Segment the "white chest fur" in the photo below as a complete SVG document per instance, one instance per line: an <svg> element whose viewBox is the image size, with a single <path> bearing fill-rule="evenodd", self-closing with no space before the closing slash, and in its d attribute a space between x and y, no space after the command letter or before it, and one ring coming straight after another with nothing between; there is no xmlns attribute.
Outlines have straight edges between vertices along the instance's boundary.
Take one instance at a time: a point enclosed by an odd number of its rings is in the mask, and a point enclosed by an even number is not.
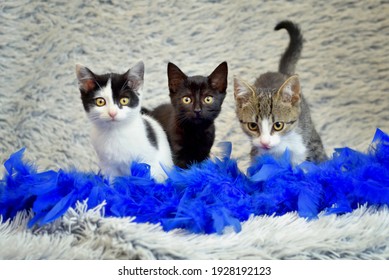
<svg viewBox="0 0 389 280"><path fill-rule="evenodd" d="M99 165L103 174L110 176L124 176L130 174L130 166L133 161L145 163L149 165L151 169L151 175L160 181L166 178L166 174L162 167L169 169L173 164L169 144L163 131L155 121L149 118L145 117L151 125L156 133L158 144L158 149L151 144L148 138L144 122L140 115L128 123L120 123L102 127L94 126L92 132L92 141L100 161Z"/></svg>

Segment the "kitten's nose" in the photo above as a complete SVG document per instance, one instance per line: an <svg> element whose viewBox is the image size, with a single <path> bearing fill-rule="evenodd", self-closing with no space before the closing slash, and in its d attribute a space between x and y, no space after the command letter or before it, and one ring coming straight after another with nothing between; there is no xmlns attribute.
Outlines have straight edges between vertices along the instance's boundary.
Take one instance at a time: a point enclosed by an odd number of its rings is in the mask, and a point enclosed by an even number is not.
<svg viewBox="0 0 389 280"><path fill-rule="evenodd" d="M271 148L270 147L270 139L266 138L261 138L260 140L260 144L263 145L261 146L267 149Z"/></svg>
<svg viewBox="0 0 389 280"><path fill-rule="evenodd" d="M200 109L202 108L195 108L194 111L197 116L199 116L202 110Z"/></svg>
<svg viewBox="0 0 389 280"><path fill-rule="evenodd" d="M109 113L108 113L111 118L114 119L117 114L117 111L109 111Z"/></svg>

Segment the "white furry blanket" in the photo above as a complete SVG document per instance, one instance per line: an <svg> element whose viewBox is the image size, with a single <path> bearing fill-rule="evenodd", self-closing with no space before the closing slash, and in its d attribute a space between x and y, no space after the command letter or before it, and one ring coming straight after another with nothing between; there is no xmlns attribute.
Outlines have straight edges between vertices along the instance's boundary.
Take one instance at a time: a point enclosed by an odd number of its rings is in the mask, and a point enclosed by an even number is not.
<svg viewBox="0 0 389 280"><path fill-rule="evenodd" d="M29 231L24 230L29 216L22 212L13 222L0 224L0 256L4 259L190 259L194 260L215 259L223 260L240 259L389 259L389 212L387 208L377 211L363 207L339 218L333 215L320 217L313 221L307 221L292 213L277 217L252 217L242 224L242 231L237 234L230 228L222 235L203 235L189 234L180 230L165 232L157 225L132 223L130 218L103 218L100 214L101 208L85 211L84 204L78 204L75 210L71 210L62 218L47 226Z"/></svg>
<svg viewBox="0 0 389 280"><path fill-rule="evenodd" d="M153 107L168 100L166 66L170 60L190 75L209 75L218 64L226 60L229 67L229 84L222 112L217 121L216 141L231 141L233 145L233 157L238 159L243 170L248 166L249 143L235 119L232 81L234 74L252 82L261 72L277 70L279 58L289 41L286 31L272 31L277 22L288 19L300 24L305 40L302 57L297 66L305 96L310 104L313 118L329 156L335 148L347 146L362 151L366 150L377 127L389 133L389 47L387 41L389 29L388 4L378 1L349 1L331 0L324 2L298 0L265 2L252 0L234 1L94 1L36 1L18 0L0 2L0 69L1 73L0 94L0 164L21 147L26 147L26 159L33 161L39 170L76 168L84 171L97 170L96 157L89 140L89 124L82 107L75 75L75 63L81 63L100 73L111 71L123 72L142 59L146 67L143 106ZM164 233L158 225L132 223L130 218L103 218L99 209L86 211L80 203L77 209L70 210L66 216L43 228L27 229L26 224L29 214L21 213L12 221L3 221L0 225L0 259L279 259L389 259L389 210L362 208L343 216L320 216L318 220L307 221L292 213L279 217L253 217L244 223L240 234L227 229L224 235L197 235L178 230Z"/></svg>

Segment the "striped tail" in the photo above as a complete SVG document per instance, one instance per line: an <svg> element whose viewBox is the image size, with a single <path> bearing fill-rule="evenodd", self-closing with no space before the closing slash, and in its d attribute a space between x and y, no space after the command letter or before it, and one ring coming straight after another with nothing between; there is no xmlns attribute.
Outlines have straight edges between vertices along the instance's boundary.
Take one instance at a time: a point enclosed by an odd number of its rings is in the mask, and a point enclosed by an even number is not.
<svg viewBox="0 0 389 280"><path fill-rule="evenodd" d="M290 38L289 44L281 58L279 66L279 72L289 76L295 74L295 68L298 60L299 60L303 46L303 37L300 30L299 26L290 21L282 21L276 25L275 30L285 29L288 31Z"/></svg>

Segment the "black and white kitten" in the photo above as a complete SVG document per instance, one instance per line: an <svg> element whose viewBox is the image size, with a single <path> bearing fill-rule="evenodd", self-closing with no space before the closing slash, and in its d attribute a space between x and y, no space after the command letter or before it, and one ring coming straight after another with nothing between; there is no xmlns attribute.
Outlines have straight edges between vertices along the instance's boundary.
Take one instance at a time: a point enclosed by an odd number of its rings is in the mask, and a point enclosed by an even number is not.
<svg viewBox="0 0 389 280"><path fill-rule="evenodd" d="M103 175L110 177L130 175L130 165L134 161L150 164L151 174L157 181L163 181L167 176L165 171L173 166L171 151L166 135L159 123L149 116L140 114L143 80L144 76L144 62L140 62L123 74L110 73L102 75L98 75L82 65L76 65L76 74L78 79L82 102L88 117L92 124L91 140L99 159L99 165Z"/></svg>
<svg viewBox="0 0 389 280"><path fill-rule="evenodd" d="M161 105L149 113L160 122L167 133L169 142L172 149L174 164L182 168L188 168L191 164L202 161L208 158L215 139L215 127L214 122L221 110L224 99L226 95L228 68L226 62L222 62L209 76L188 76L181 71L177 66L172 63L168 63L167 69L168 81L171 103Z"/></svg>
<svg viewBox="0 0 389 280"><path fill-rule="evenodd" d="M327 159L321 139L315 128L311 118L309 107L301 91L300 81L295 72L295 66L300 56L303 44L303 39L299 27L290 21L283 21L276 26L274 30L286 29L290 36L290 43L280 61L278 72L268 72L259 76L253 85L236 78L234 80L234 93L236 104L236 113L244 132L250 137L252 145L251 155L252 159L263 154L271 154L275 156L281 156L287 148L291 153L292 164L298 164L306 160L316 162L320 162Z"/></svg>

